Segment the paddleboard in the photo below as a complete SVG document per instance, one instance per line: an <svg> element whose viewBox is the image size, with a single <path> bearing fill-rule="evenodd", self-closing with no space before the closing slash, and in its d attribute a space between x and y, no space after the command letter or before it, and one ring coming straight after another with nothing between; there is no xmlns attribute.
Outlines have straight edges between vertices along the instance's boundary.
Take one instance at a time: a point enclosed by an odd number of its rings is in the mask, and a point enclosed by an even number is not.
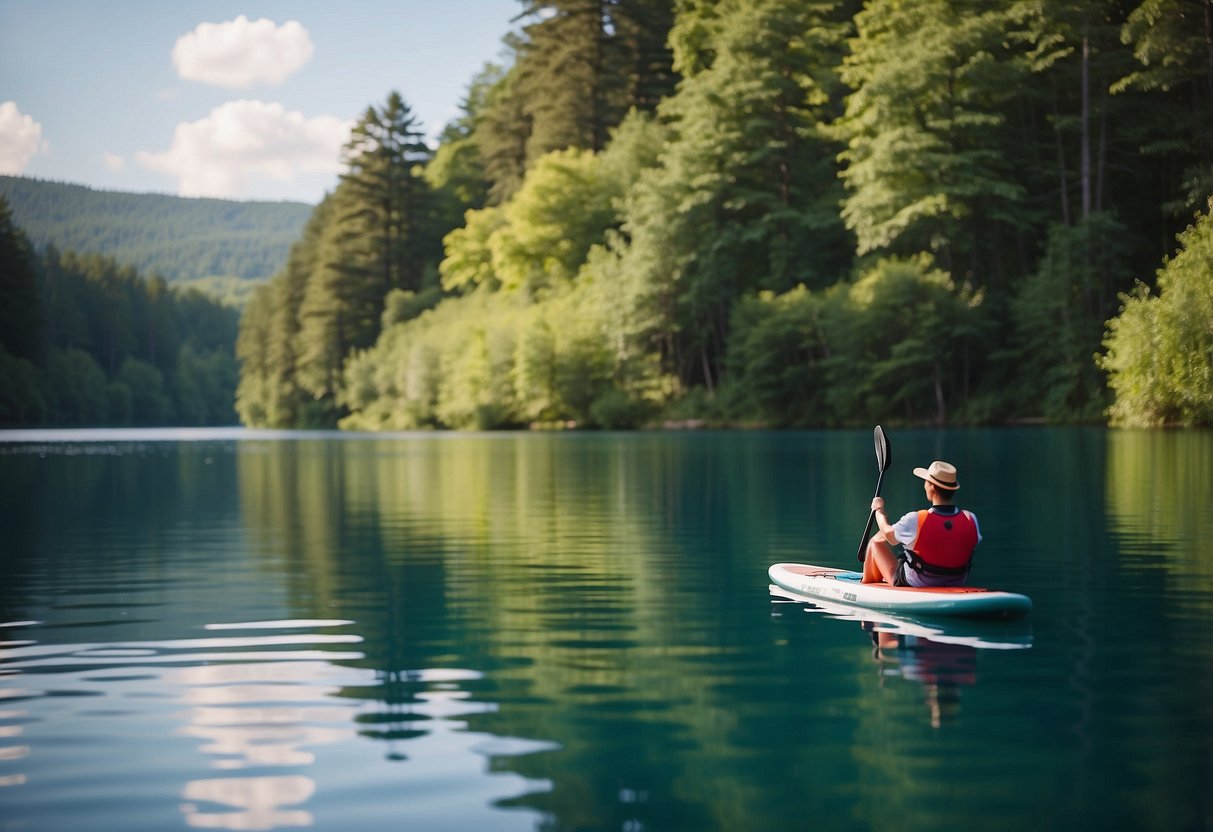
<svg viewBox="0 0 1213 832"><path fill-rule="evenodd" d="M1026 595L977 587L935 587L929 588L895 587L884 584L863 584L861 573L850 570L794 563L780 563L770 566L768 572L771 582L785 591L809 601L821 600L861 608L911 615L1006 619L1021 618L1031 610L1032 602Z"/></svg>
<svg viewBox="0 0 1213 832"><path fill-rule="evenodd" d="M976 648L1007 650L1032 648L1033 644L1032 632L1026 619L986 619L932 616L916 616L845 605L817 598L810 599L771 584L769 590L773 602L837 620L857 622L866 630L912 636L939 643L969 646Z"/></svg>

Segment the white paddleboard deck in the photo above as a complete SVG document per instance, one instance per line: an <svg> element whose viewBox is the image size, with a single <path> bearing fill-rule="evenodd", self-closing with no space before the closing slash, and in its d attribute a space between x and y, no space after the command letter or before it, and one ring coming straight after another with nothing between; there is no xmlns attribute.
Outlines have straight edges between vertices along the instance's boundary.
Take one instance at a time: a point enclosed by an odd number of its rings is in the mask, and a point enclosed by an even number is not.
<svg viewBox="0 0 1213 832"><path fill-rule="evenodd" d="M863 584L861 573L850 570L794 563L779 563L771 566L768 571L771 582L785 591L810 602L817 599L838 604L910 615L949 616L980 618L1009 619L1024 617L1031 609L1032 602L1026 595L977 587L937 587L927 588L895 587L884 584Z"/></svg>

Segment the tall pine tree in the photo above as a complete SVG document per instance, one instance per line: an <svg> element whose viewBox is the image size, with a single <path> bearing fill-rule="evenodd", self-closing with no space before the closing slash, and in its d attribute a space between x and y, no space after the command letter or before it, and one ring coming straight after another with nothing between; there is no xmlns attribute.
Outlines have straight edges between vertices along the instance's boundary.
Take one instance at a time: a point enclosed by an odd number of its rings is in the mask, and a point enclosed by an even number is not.
<svg viewBox="0 0 1213 832"><path fill-rule="evenodd" d="M519 17L526 22L520 35L506 39L515 59L507 75L494 85L476 129L476 137L491 185L490 203L503 203L517 190L528 167L550 151L574 147L596 152L604 149L613 130L631 108L650 113L674 88L676 80L667 39L673 20L673 0L521 0L523 8Z"/></svg>
<svg viewBox="0 0 1213 832"><path fill-rule="evenodd" d="M305 422L331 424L340 416L338 404L344 362L352 352L372 346L380 332L385 300L392 290L418 291L435 279L441 229L434 227L435 203L433 194L422 173L430 154L418 122L398 92L391 93L383 107L370 107L354 128L345 149L346 172L331 199L332 218L320 232L299 308L299 330L293 346L300 386L312 396Z"/></svg>

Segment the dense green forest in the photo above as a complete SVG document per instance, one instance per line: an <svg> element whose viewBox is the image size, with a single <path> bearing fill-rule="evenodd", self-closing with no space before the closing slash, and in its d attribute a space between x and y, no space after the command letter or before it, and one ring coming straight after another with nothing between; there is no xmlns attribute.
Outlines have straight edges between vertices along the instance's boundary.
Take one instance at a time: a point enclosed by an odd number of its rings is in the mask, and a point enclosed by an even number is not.
<svg viewBox="0 0 1213 832"><path fill-rule="evenodd" d="M239 312L195 290L171 287L160 277L144 278L131 267L97 254L60 253L52 245L39 257L27 235L16 225L4 196L0 196L0 355L0 427L131 425L222 425L236 422L232 404L238 374L233 348L237 333Z"/></svg>
<svg viewBox="0 0 1213 832"><path fill-rule="evenodd" d="M311 217L285 266L245 308L237 350L242 367L236 408L247 425L396 429L426 427L485 428L536 424L629 427L690 418L713 424L827 426L900 420L909 423L989 423L1020 420L1213 423L1213 256L1207 212L1213 168L1213 0L851 0L558 0L524 3L505 66L489 65L469 86L463 114L432 151L401 94L368 108L346 147L347 174Z"/></svg>
<svg viewBox="0 0 1213 832"><path fill-rule="evenodd" d="M244 202L103 191L82 186L0 175L0 195L6 198L16 223L40 252L52 245L62 251L105 255L146 275L158 275L174 285L189 285L239 306L255 282L267 279L285 263L290 246L298 238L314 206L299 203Z"/></svg>
<svg viewBox="0 0 1213 832"><path fill-rule="evenodd" d="M461 118L446 126L434 148L400 92L367 107L344 148L345 175L316 208L116 194L1 177L54 230L27 231L14 202L3 231L2 420L9 424L224 423L232 410L232 341L240 364L234 407L247 426L381 429L576 426L626 428L684 420L718 425L831 426L884 422L982 424L1018 420L1213 425L1213 0L563 0L523 3L501 65L490 64L469 84ZM248 298L236 338L230 314L177 285L189 278L254 277L277 268ZM107 255L69 254L99 241Z"/></svg>

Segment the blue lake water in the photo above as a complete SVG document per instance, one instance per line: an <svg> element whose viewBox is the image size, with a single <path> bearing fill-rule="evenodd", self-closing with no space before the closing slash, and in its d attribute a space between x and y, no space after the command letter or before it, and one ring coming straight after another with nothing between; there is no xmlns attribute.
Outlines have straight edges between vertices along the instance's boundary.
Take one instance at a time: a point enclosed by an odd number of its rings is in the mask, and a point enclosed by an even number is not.
<svg viewBox="0 0 1213 832"><path fill-rule="evenodd" d="M892 430L893 463L882 490L893 514L919 507L922 491L910 469L946 457L960 469L962 504L979 514L984 535L973 582L1030 594L1036 606L1026 621L997 624L880 621L771 597L765 568L778 560L852 566L877 476L870 431L359 436L221 431L0 432L0 830L323 829L327 830L1148 829L1213 829L1213 433L1082 429Z"/></svg>

